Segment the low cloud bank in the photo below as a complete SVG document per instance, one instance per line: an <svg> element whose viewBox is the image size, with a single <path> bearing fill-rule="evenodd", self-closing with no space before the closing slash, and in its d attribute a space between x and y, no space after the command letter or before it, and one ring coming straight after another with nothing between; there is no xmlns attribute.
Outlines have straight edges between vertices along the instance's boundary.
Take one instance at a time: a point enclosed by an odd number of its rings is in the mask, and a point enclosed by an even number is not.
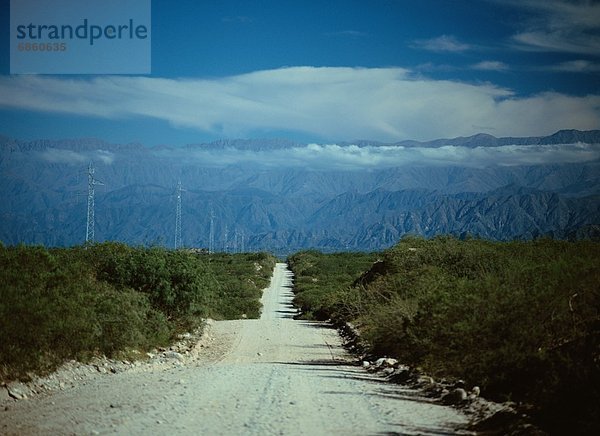
<svg viewBox="0 0 600 436"><path fill-rule="evenodd" d="M470 148L459 146L444 146L436 148L385 146L373 146L361 147L354 145L347 146L310 144L305 146L265 151L240 150L235 148L215 149L197 149L187 150L181 149L161 150L156 152L160 157L167 158L186 159L190 164L211 167L221 167L233 165L250 165L254 167L275 168L309 168L319 170L369 170L416 165L458 166L477 167L555 164L570 163L585 163L600 159L600 144L576 144L532 146L514 145Z"/></svg>
<svg viewBox="0 0 600 436"><path fill-rule="evenodd" d="M111 165L114 161L115 157L114 153L104 150L97 150L89 152L77 152L72 150L53 148L47 148L39 154L43 160L53 163L59 163L73 165L78 165L92 161L99 161L107 165Z"/></svg>

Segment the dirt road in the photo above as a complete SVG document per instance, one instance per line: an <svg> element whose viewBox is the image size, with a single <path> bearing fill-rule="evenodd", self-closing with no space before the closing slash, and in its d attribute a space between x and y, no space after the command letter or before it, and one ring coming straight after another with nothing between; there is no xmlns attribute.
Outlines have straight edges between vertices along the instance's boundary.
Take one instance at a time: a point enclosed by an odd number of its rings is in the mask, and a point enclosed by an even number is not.
<svg viewBox="0 0 600 436"><path fill-rule="evenodd" d="M295 310L291 305L291 275L284 264L277 264L271 284L263 296L263 312L260 320L223 321L214 323L210 328L211 341L194 358L175 366L164 366L142 371L133 370L91 380L77 387L48 396L15 402L7 411L0 411L0 433L17 434L178 434L231 435L322 435L423 434L453 434L457 428L466 423L466 418L456 410L431 403L412 390L384 383L381 379L351 364L351 360L342 347L337 332L321 323L292 320Z"/></svg>

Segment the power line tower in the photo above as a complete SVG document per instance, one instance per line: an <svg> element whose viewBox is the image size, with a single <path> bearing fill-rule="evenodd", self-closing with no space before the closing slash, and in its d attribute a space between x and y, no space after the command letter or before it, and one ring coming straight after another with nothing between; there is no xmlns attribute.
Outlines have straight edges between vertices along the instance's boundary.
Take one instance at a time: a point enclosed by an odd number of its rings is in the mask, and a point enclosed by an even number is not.
<svg viewBox="0 0 600 436"><path fill-rule="evenodd" d="M176 196L176 210L175 233L174 248L177 249L182 248L183 245L182 242L182 188L181 181L179 180L177 185Z"/></svg>
<svg viewBox="0 0 600 436"><path fill-rule="evenodd" d="M224 233L223 252L227 253L228 251L228 226L229 225L225 224Z"/></svg>
<svg viewBox="0 0 600 436"><path fill-rule="evenodd" d="M103 185L103 183L95 179L94 175L95 171L92 162L90 162L88 168L88 192L87 211L86 234L86 243L94 242L95 238L95 185Z"/></svg>
<svg viewBox="0 0 600 436"><path fill-rule="evenodd" d="M245 234L243 230L238 231L237 227L235 231L234 241L234 245L233 252L236 253L241 253L245 252Z"/></svg>
<svg viewBox="0 0 600 436"><path fill-rule="evenodd" d="M215 253L214 252L214 248L215 250L214 243L214 217L215 219L214 211L211 204L210 211L210 219L209 240L209 254Z"/></svg>

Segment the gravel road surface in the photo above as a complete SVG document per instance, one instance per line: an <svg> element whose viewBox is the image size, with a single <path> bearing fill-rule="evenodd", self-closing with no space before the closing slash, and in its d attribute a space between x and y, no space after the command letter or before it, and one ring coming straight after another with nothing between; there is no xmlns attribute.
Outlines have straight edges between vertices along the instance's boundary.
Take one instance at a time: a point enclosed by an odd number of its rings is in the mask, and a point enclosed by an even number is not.
<svg viewBox="0 0 600 436"><path fill-rule="evenodd" d="M285 264L277 264L270 287L265 290L262 301L264 309L260 320L219 321L209 325L207 336L190 357L165 365L159 365L93 378L71 389L12 403L0 415L0 434L104 434L277 435L318 435L455 434L468 420L457 410L433 403L413 390L383 382L382 378L354 365L352 359L343 349L337 332L323 323L292 320L295 310L292 306L291 275Z"/></svg>

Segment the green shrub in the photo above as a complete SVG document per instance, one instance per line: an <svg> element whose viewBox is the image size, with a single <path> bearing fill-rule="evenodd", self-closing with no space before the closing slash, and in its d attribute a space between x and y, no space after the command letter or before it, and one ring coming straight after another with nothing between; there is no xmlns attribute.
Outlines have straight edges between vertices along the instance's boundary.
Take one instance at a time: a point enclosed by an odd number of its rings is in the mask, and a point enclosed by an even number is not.
<svg viewBox="0 0 600 436"><path fill-rule="evenodd" d="M313 253L300 253L291 257L290 263L296 276L298 299L308 312L325 308L328 315L358 324L373 354L393 355L406 363L421 367L434 375L461 378L483 387L488 397L531 402L540 406L538 416L557 428L567 428L565 422L587 431L599 422L600 386L600 312L600 244L588 241L572 242L546 240L502 243L471 239L462 241L449 237L439 237L429 240L410 237L380 255L382 260L374 264L370 271L355 282L330 274L335 257Z"/></svg>
<svg viewBox="0 0 600 436"><path fill-rule="evenodd" d="M376 258L375 254L361 253L339 253L326 255L314 250L307 250L295 254L288 258L287 262L296 276L294 291L295 293L294 304L300 308L304 318L321 319L327 319L333 315L343 299L345 292L358 276L367 270Z"/></svg>
<svg viewBox="0 0 600 436"><path fill-rule="evenodd" d="M97 353L113 356L129 349L146 349L167 344L179 332L201 326L203 317L236 318L244 314L259 317L261 291L268 283L275 261L275 257L262 253L239 255L200 255L182 250L174 251L156 247L144 248L109 242L65 249L47 249L43 247L0 247L0 379L28 378L29 373L50 371L66 359L85 359Z"/></svg>
<svg viewBox="0 0 600 436"><path fill-rule="evenodd" d="M210 265L213 271L219 271L218 275L213 276L214 283L218 283L219 292L213 303L211 317L218 319L235 319L244 316L248 318L259 318L261 310L260 299L262 295L262 290L268 286L276 261L275 257L266 253L254 253L230 254L218 253L210 256Z"/></svg>

